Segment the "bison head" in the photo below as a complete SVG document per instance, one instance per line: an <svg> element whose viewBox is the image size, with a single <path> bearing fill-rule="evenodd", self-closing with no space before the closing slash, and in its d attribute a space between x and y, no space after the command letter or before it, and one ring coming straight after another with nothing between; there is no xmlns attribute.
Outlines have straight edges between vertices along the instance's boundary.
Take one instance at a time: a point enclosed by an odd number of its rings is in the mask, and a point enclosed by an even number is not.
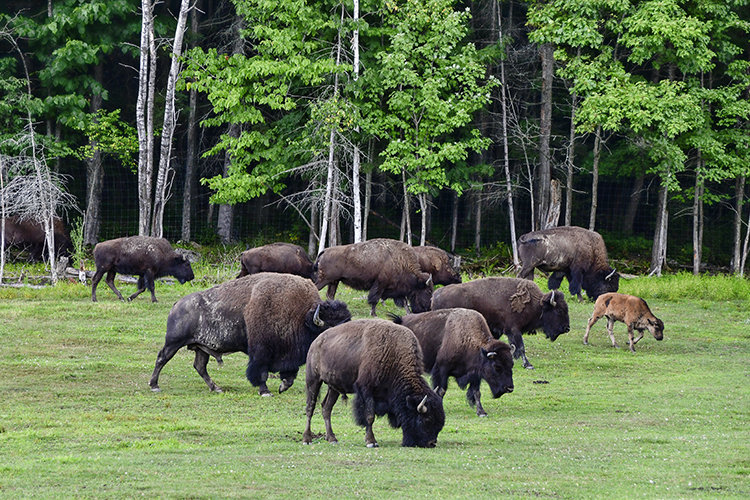
<svg viewBox="0 0 750 500"><path fill-rule="evenodd" d="M422 272L422 277L419 281L416 287L411 290L407 297L410 307L412 313L419 313L426 312L431 310L431 303L433 291L434 289L432 275L428 275Z"/></svg>
<svg viewBox="0 0 750 500"><path fill-rule="evenodd" d="M582 287L586 292L587 296L592 300L596 300L597 297L603 294L611 292L617 292L619 288L619 280L620 276L614 268L608 268L595 273L593 277L588 277L584 275Z"/></svg>
<svg viewBox="0 0 750 500"><path fill-rule="evenodd" d="M351 314L347 306L344 302L336 300L327 300L318 303L314 308L307 312L305 319L305 325L317 335L326 329L351 320Z"/></svg>
<svg viewBox="0 0 750 500"><path fill-rule="evenodd" d="M554 290L544 295L541 300L542 314L542 328L545 334L550 341L554 341L560 335L570 330L569 319L568 306L564 298L564 294L558 290Z"/></svg>
<svg viewBox="0 0 750 500"><path fill-rule="evenodd" d="M516 346L511 346L504 342L493 340L487 347L481 349L482 365L482 377L489 385L494 399L497 398L503 394L512 392L514 388L512 375L513 361L513 353Z"/></svg>
<svg viewBox="0 0 750 500"><path fill-rule="evenodd" d="M190 263L184 255L176 254L171 260L169 267L168 274L173 276L182 284L183 284L194 279L194 274Z"/></svg>
<svg viewBox="0 0 750 500"><path fill-rule="evenodd" d="M433 390L428 390L426 396L406 396L406 406L394 423L393 414L389 414L389 422L395 427L401 427L403 435L402 446L407 447L416 447L431 448L436 446L438 433L442 430L445 422L445 416L442 399Z"/></svg>
<svg viewBox="0 0 750 500"><path fill-rule="evenodd" d="M663 334L664 326L663 321L659 319L654 317L654 319L647 319L647 327L648 329L656 340L659 341L663 340Z"/></svg>

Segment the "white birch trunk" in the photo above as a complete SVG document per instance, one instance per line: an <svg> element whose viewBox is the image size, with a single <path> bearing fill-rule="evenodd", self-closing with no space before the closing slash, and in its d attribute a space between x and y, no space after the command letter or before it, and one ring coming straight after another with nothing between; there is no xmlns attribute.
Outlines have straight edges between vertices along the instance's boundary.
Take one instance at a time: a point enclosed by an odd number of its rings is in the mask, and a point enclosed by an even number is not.
<svg viewBox="0 0 750 500"><path fill-rule="evenodd" d="M601 126L598 124L595 134L593 167L592 176L593 176L592 183L592 193L589 226L588 230L595 231L596 216L598 205L598 185L599 179L598 170L601 153Z"/></svg>
<svg viewBox="0 0 750 500"><path fill-rule="evenodd" d="M161 142L159 166L154 194L153 216L151 226L151 235L157 237L163 237L163 223L164 209L168 196L167 192L170 185L169 178L171 171L170 165L173 135L177 120L178 113L175 109L175 92L176 82L181 70L180 60L189 7L189 0L181 0L179 15L173 43L173 52L167 85Z"/></svg>
<svg viewBox="0 0 750 500"><path fill-rule="evenodd" d="M360 155L360 150L357 144L354 143L352 175L352 196L353 206L354 244L363 241L362 212L360 193L360 166L361 162ZM359 47L359 30L355 29L353 35L352 43L353 57L353 77L354 81L358 81L360 60ZM359 0L354 0L353 7L353 20L355 24L359 21ZM354 129L359 133L359 125Z"/></svg>

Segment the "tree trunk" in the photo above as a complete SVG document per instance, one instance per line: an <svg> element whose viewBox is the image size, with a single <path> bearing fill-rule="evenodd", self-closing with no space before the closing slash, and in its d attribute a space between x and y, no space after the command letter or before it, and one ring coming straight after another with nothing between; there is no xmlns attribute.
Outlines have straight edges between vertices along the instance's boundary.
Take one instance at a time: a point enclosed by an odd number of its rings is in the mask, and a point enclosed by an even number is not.
<svg viewBox="0 0 750 500"><path fill-rule="evenodd" d="M575 93L572 95L570 128L569 135L569 139L566 158L567 169L565 215L565 225L570 226L572 222L573 188L574 165L575 145L575 117L578 101L578 97Z"/></svg>
<svg viewBox="0 0 750 500"><path fill-rule="evenodd" d="M152 59L153 35L153 16L151 0L142 0L141 4L142 12L142 28L140 46L139 86L136 107L136 121L139 145L138 180L139 208L139 235L148 235L151 210L151 191L153 160L153 125L152 118L153 106L152 83L156 79L151 70L155 63Z"/></svg>
<svg viewBox="0 0 750 500"><path fill-rule="evenodd" d="M311 225L310 230L308 241L308 253L314 261L317 255L316 250L318 242L317 239L317 235L319 224L318 204L314 202L311 205L310 217L310 221Z"/></svg>
<svg viewBox="0 0 750 500"><path fill-rule="evenodd" d="M402 168L402 180L404 200L403 207L403 223L405 234L406 235L402 235L402 242L405 237L408 245L412 246L412 232L410 214L410 203L409 194L407 190L406 177L406 170Z"/></svg>
<svg viewBox="0 0 750 500"><path fill-rule="evenodd" d="M589 230L594 231L596 223L596 216L598 205L599 164L601 153L601 135L602 131L601 126L597 125L595 134L593 167L592 170L592 190L591 205L589 223Z"/></svg>
<svg viewBox="0 0 750 500"><path fill-rule="evenodd" d="M551 180L550 193L550 203L546 218L542 227L544 229L555 227L558 225L561 208L561 184L555 179Z"/></svg>
<svg viewBox="0 0 750 500"><path fill-rule="evenodd" d="M181 240L188 243L191 239L192 205L192 199L195 187L195 174L197 166L197 121L196 117L197 113L197 91L193 86L189 91L189 112L187 128L187 145L185 173L183 192ZM200 0L196 0L191 12L191 32L193 40L191 43L191 49L196 46L195 41L199 28Z"/></svg>
<svg viewBox="0 0 750 500"><path fill-rule="evenodd" d="M538 184L538 192L539 220L540 224L546 219L550 201L551 163L550 141L552 121L551 117L552 109L552 89L554 70L553 48L551 44L545 44L540 48L542 71L541 104L540 123L539 161Z"/></svg>
<svg viewBox="0 0 750 500"><path fill-rule="evenodd" d="M86 208L84 216L83 229L83 244L93 246L98 243L101 220L101 203L104 173L101 154L96 141L91 141L90 145L93 157L86 159L87 177ZM102 94L93 94L91 98L90 112L94 117L102 107ZM99 63L94 68L94 77L97 83L102 84L103 80L103 64Z"/></svg>
<svg viewBox="0 0 750 500"><path fill-rule="evenodd" d="M421 228L420 245L424 246L426 242L427 226L428 211L427 206L427 197L426 193L420 193L418 196L418 200L420 204L421 216Z"/></svg>
<svg viewBox="0 0 750 500"><path fill-rule="evenodd" d="M371 205L372 183L372 172L371 170L366 173L365 184L365 201L362 225L362 234L361 241L367 241L368 237L368 226L369 214Z"/></svg>
<svg viewBox="0 0 750 500"><path fill-rule="evenodd" d="M481 234L482 212L482 190L481 183L479 187L475 194L475 217L474 240L475 252L478 257L481 249Z"/></svg>
<svg viewBox="0 0 750 500"><path fill-rule="evenodd" d="M746 176L739 176L735 181L735 205L733 231L733 253L730 272L736 275L741 274L740 263L742 259L741 254L742 224L742 211L744 196Z"/></svg>
<svg viewBox="0 0 750 500"><path fill-rule="evenodd" d="M451 229L451 234L450 247L451 253L455 253L457 239L458 221L458 193L454 190L452 193L452 206Z"/></svg>
<svg viewBox="0 0 750 500"><path fill-rule="evenodd" d="M222 244L229 244L233 242L233 206L228 204L220 204L218 210L217 233ZM233 123L228 126L227 136L234 138L239 137L240 129L240 124ZM227 177L232 160L231 154L227 151L225 155L223 170L223 175Z"/></svg>
<svg viewBox="0 0 750 500"><path fill-rule="evenodd" d="M696 170L696 174L694 191L693 214L693 275L699 275L702 258L703 224L703 196L705 185L704 186L703 172L704 162L698 150L698 166Z"/></svg>
<svg viewBox="0 0 750 500"><path fill-rule="evenodd" d="M175 105L175 90L177 79L181 70L180 60L184 35L189 7L189 0L181 0L180 9L173 44L173 51L165 98L165 106L160 145L160 157L154 194L153 215L151 225L151 236L158 237L163 237L163 222L165 205L168 198L168 192L171 185L170 176L172 172L170 165L171 161L172 141L178 115Z"/></svg>
<svg viewBox="0 0 750 500"><path fill-rule="evenodd" d="M507 88L505 74L504 57L500 57L501 95L502 128L503 146L504 168L506 184L506 198L508 206L510 234L513 263L516 269L520 269L520 260L518 254L517 239L515 225L515 216L513 199L512 182L510 171L509 156L508 131L508 101ZM502 41L503 32L502 25L502 14L499 8L499 2L493 4L497 12L498 32L498 41Z"/></svg>
<svg viewBox="0 0 750 500"><path fill-rule="evenodd" d="M630 236L633 232L635 219L640 201L645 178L645 174L641 174L634 181L624 219L622 229L624 234Z"/></svg>
<svg viewBox="0 0 750 500"><path fill-rule="evenodd" d="M354 236L352 240L356 243L363 241L362 224L362 214L360 194L360 151L358 145L354 142L352 177L352 191ZM353 80L357 82L359 75L359 30L355 29L353 34L352 43L353 59ZM354 0L353 5L353 21L356 27L359 19L359 0ZM357 126L354 131L359 132L359 126Z"/></svg>
<svg viewBox="0 0 750 500"><path fill-rule="evenodd" d="M666 262L667 240L668 210L667 212L668 184L668 180L669 172L665 174L659 194L658 203L657 220L654 234L652 250L651 265L649 275L654 275L661 276L662 271Z"/></svg>

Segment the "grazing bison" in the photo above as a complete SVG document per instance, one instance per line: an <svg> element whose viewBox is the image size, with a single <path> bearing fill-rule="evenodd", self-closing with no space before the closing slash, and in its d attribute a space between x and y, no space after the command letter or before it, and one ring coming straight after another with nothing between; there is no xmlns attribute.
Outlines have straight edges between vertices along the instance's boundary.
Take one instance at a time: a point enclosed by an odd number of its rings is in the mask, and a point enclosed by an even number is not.
<svg viewBox="0 0 750 500"><path fill-rule="evenodd" d="M209 376L206 367L211 355L221 364L223 354L243 352L249 356L246 374L251 384L259 388L259 393L264 396L271 396L266 383L269 372L279 372L281 377L280 394L292 386L299 368L304 362L311 342L326 328L350 320L351 315L345 303L338 301L321 301L317 290L310 280L294 275L274 273L259 273L220 284L210 289L185 296L174 305L169 313L164 347L159 351L149 385L154 392L159 391L158 378L163 366L184 346L195 351L194 367L204 380L212 392L222 392Z"/></svg>
<svg viewBox="0 0 750 500"><path fill-rule="evenodd" d="M331 428L331 411L340 395L355 394L353 411L356 423L366 428L365 440L368 447L378 446L371 427L376 416L388 415L390 426L401 429L403 434L402 446L434 447L446 419L441 398L433 391L422 377L423 367L422 353L416 338L409 329L384 320L370 319L350 322L327 330L312 343L307 357L306 372L307 396L307 426L303 436L303 443L308 444L312 442L311 422L321 386L325 382L329 388L321 406L326 430L326 439L330 442L338 442Z"/></svg>
<svg viewBox="0 0 750 500"><path fill-rule="evenodd" d="M447 252L437 247L425 246L415 246L413 249L417 256L420 267L422 271L431 275L433 280L433 285L445 285L461 283L462 279L460 273L455 270L451 263L451 259Z"/></svg>
<svg viewBox="0 0 750 500"><path fill-rule="evenodd" d="M17 216L5 217L5 242L6 248L14 248L28 252L29 260L34 261L41 261L45 256L44 251L46 247L46 237L44 229L40 222L34 219L22 219ZM61 218L55 216L53 229L55 248L57 255L70 255L72 244L69 234Z"/></svg>
<svg viewBox="0 0 750 500"><path fill-rule="evenodd" d="M423 312L429 310L433 287L432 276L422 271L413 248L405 243L389 239L374 239L365 242L331 247L320 253L314 265L314 272L316 276L316 285L319 290L328 285L327 298L334 299L339 281L356 290L369 290L367 302L371 307L371 315L375 316L377 301L392 298L398 306L405 307L407 299L412 312Z"/></svg>
<svg viewBox="0 0 750 500"><path fill-rule="evenodd" d="M494 399L513 391L512 369L513 365L512 348L507 343L493 339L486 321L480 313L474 310L461 308L452 308L393 317L395 323L408 327L416 336L422 349L426 371L431 373L432 385L441 397L447 390L449 377L454 377L460 388L464 389L468 386L466 397L470 405L476 408L477 415L481 417L487 416L480 402L480 385L482 378L488 383Z"/></svg>
<svg viewBox="0 0 750 500"><path fill-rule="evenodd" d="M564 226L526 233L518 239L519 257L523 265L517 277L533 280L533 272L535 268L552 273L548 280L548 289L558 289L564 277L568 279L570 293L582 300L581 289L585 290L588 297L593 300L603 293L616 292L619 287L619 274L608 263L606 247L603 238L597 233L580 227Z"/></svg>
<svg viewBox="0 0 750 500"><path fill-rule="evenodd" d="M628 329L629 345L631 352L635 352L634 345L643 338L645 329L649 330L656 340L661 341L663 337L664 323L652 314L645 300L634 296L617 293L608 293L599 296L596 300L592 316L588 322L586 331L582 342L587 346L590 329L601 317L606 316L608 320L607 328L613 347L618 347L613 332L614 322L619 321L625 323ZM634 330L638 330L641 335L634 340Z"/></svg>
<svg viewBox="0 0 750 500"><path fill-rule="evenodd" d="M569 321L568 306L561 291L554 291L544 294L533 281L516 278L490 277L459 284L450 285L436 290L432 300L432 310L460 307L477 310L484 316L495 339L505 333L514 349L514 358L522 358L524 368L534 369L526 357L522 333L535 333L540 328L552 342L561 334L569 331Z"/></svg>
<svg viewBox="0 0 750 500"><path fill-rule="evenodd" d="M115 273L134 275L138 275L137 291L127 299L132 300L148 288L151 294L152 302L157 302L154 287L155 279L164 276L173 276L182 284L193 279L194 275L191 265L184 256L174 251L167 239L143 236L134 236L105 241L97 244L93 251L96 271L92 279L92 301L97 302L96 289L102 277L106 274L105 282L120 300L125 300L114 284Z"/></svg>
<svg viewBox="0 0 750 500"><path fill-rule="evenodd" d="M243 252L240 257L241 270L237 278L261 272L269 272L293 274L312 279L312 273L313 263L301 246L280 242L250 249Z"/></svg>

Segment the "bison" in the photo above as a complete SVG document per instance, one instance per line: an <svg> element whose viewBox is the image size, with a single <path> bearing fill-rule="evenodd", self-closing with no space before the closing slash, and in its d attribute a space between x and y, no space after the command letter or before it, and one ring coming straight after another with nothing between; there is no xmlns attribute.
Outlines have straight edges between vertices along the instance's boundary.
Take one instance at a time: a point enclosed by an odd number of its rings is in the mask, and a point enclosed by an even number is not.
<svg viewBox="0 0 750 500"><path fill-rule="evenodd" d="M422 271L413 248L405 243L389 239L374 239L364 242L330 247L319 254L314 266L316 286L319 290L328 285L327 298L334 299L339 281L356 290L369 290L367 302L371 307L371 315L375 317L378 300L392 298L398 306L407 308L407 300L412 312L424 312L429 310L433 287L432 276Z"/></svg>
<svg viewBox="0 0 750 500"><path fill-rule="evenodd" d="M613 332L614 322L619 321L627 324L630 352L635 352L634 345L644 337L644 330L648 329L657 341L661 341L663 337L664 323L653 315L645 300L635 296L617 293L608 293L599 296L596 300L592 316L588 322L583 341L584 345L588 345L588 339L591 327L603 316L608 318L607 330L613 346L618 347ZM638 330L640 334L638 338L634 340L634 330Z"/></svg>
<svg viewBox="0 0 750 500"><path fill-rule="evenodd" d="M307 404L306 409L307 423L302 442L308 444L312 442L311 422L321 386L325 382L329 388L321 406L326 430L326 439L330 442L338 442L331 428L331 411L340 395L355 394L353 411L356 423L366 429L365 441L368 447L378 446L372 431L375 416L388 415L390 426L402 429L402 446L434 447L445 420L442 398L432 390L422 376L424 365L418 341L410 329L385 320L369 319L353 321L330 329L320 335L312 344L308 353L306 366Z"/></svg>
<svg viewBox="0 0 750 500"><path fill-rule="evenodd" d="M563 277L568 279L570 293L582 301L581 290L585 290L588 297L593 300L603 293L616 292L619 287L619 274L608 263L607 253L603 238L596 232L579 227L563 226L527 233L521 236L518 241L518 249L519 257L523 265L517 276L526 279L533 279L533 272L535 268L552 273L548 280L548 288L552 290L560 287Z"/></svg>
<svg viewBox="0 0 750 500"><path fill-rule="evenodd" d="M46 236L43 226L35 219L23 219L17 216L5 217L5 243L7 248L15 248L28 253L29 261L43 261L46 245ZM61 218L55 217L53 226L55 249L58 256L69 255L73 247L69 234Z"/></svg>
<svg viewBox="0 0 750 500"><path fill-rule="evenodd" d="M522 333L534 333L541 328L550 341L554 341L559 335L570 331L568 306L561 291L554 290L544 295L533 281L516 278L490 277L459 284L448 285L435 291L432 301L432 310L460 307L476 310L482 314L486 320L493 336L498 339L504 333L514 348L514 358L522 358L524 368L534 369L526 357Z"/></svg>
<svg viewBox="0 0 750 500"><path fill-rule="evenodd" d="M114 278L117 273L139 276L136 292L127 299L132 300L148 288L151 294L152 302L157 302L154 287L155 279L164 276L173 276L182 284L193 279L194 275L191 265L185 257L173 250L167 239L143 236L134 236L104 241L97 244L93 251L93 255L96 267L96 271L92 279L92 301L97 302L96 289L102 277L106 274L105 282L120 300L125 300L114 284Z"/></svg>
<svg viewBox="0 0 750 500"><path fill-rule="evenodd" d="M440 248L428 246L415 246L413 249L417 256L420 267L422 271L431 275L433 280L433 285L445 285L461 283L462 279L460 273L455 270L451 263L451 259L448 253Z"/></svg>
<svg viewBox="0 0 750 500"><path fill-rule="evenodd" d="M195 351L194 367L204 380L212 392L223 392L209 377L206 367L211 355L222 364L222 355L235 352L243 352L249 356L246 375L250 383L258 388L262 396L271 396L266 383L269 372L279 372L282 381L278 392L283 392L292 386L299 368L304 362L311 343L324 329L352 319L346 304L339 301L321 301L318 291L310 280L295 275L274 273L259 273L220 284L210 289L185 296L172 307L167 320L167 329L164 347L159 351L149 385L154 392L159 391L158 378L163 366L184 346Z"/></svg>
<svg viewBox="0 0 750 500"><path fill-rule="evenodd" d="M425 371L431 373L432 385L438 394L443 396L447 390L449 377L454 377L460 388L464 389L468 386L466 397L470 406L475 407L477 415L481 417L487 416L480 402L480 385L482 378L488 383L494 399L513 391L512 369L513 365L513 348L506 343L493 339L486 321L480 313L474 310L461 308L453 308L406 315L402 317L393 316L394 322L408 327L417 337L423 353Z"/></svg>
<svg viewBox="0 0 750 500"><path fill-rule="evenodd" d="M241 270L237 278L261 272L289 273L312 279L313 270L313 263L302 247L289 243L278 242L246 250L240 255Z"/></svg>

